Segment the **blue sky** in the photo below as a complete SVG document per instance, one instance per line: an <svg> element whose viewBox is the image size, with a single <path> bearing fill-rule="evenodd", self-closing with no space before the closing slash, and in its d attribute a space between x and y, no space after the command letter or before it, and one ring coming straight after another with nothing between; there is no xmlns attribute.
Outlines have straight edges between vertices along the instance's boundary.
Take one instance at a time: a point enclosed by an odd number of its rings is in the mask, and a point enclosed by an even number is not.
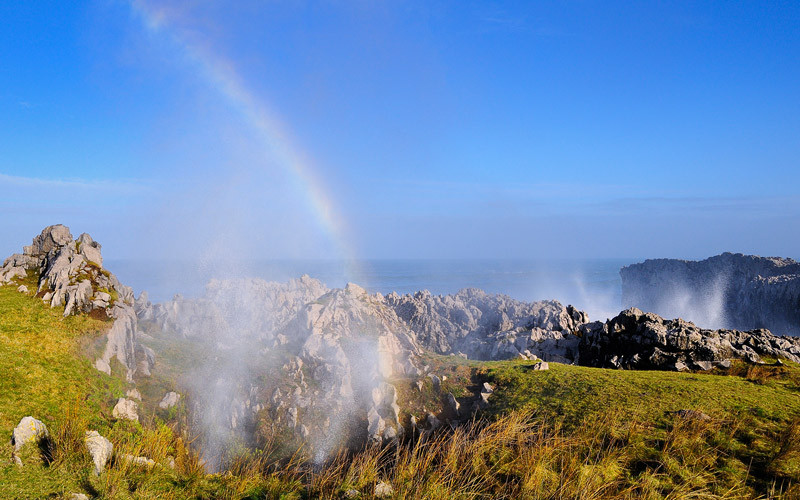
<svg viewBox="0 0 800 500"><path fill-rule="evenodd" d="M705 257L725 250L800 258L800 4L793 2L282 2L8 2L0 5L0 227L2 254L15 252L45 225L59 222L92 234L113 257L217 257L227 252L246 257ZM287 157L302 158L303 178ZM264 114L271 125L265 130L254 126ZM323 204L334 224L319 215Z"/></svg>

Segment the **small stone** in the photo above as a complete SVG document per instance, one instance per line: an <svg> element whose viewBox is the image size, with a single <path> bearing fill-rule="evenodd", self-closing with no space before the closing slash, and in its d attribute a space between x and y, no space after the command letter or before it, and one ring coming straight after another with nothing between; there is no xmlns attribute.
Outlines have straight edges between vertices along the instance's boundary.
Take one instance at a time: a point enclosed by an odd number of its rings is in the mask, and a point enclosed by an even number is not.
<svg viewBox="0 0 800 500"><path fill-rule="evenodd" d="M51 449L52 443L48 429L44 423L30 416L25 416L19 423L12 432L11 445L14 446L13 457L16 464L22 466L22 461L18 454L24 446L30 443L37 445L42 449Z"/></svg>
<svg viewBox="0 0 800 500"><path fill-rule="evenodd" d="M131 455L129 454L123 454L120 458L126 462L139 466L143 466L149 468L153 467L156 463L151 459L144 457Z"/></svg>
<svg viewBox="0 0 800 500"><path fill-rule="evenodd" d="M713 366L711 361L695 361L693 364L694 368L701 371L707 371L711 370Z"/></svg>
<svg viewBox="0 0 800 500"><path fill-rule="evenodd" d="M18 292L23 293L28 293L29 290L28 290L27 286L23 285L20 285L17 289Z"/></svg>
<svg viewBox="0 0 800 500"><path fill-rule="evenodd" d="M168 392L163 398L159 404L159 408L164 409L168 409L176 405L180 399L180 395L175 392Z"/></svg>
<svg viewBox="0 0 800 500"><path fill-rule="evenodd" d="M379 498L390 498L393 493L393 489L391 485L385 482L381 481L375 487L374 497Z"/></svg>
<svg viewBox="0 0 800 500"><path fill-rule="evenodd" d="M124 398L120 398L112 411L112 416L118 420L129 420L138 422L138 406L135 401Z"/></svg>
<svg viewBox="0 0 800 500"><path fill-rule="evenodd" d="M482 385L481 389L481 393L490 394L494 392L492 387L488 382L484 382Z"/></svg>
<svg viewBox="0 0 800 500"><path fill-rule="evenodd" d="M459 415L460 404L457 400L452 393L448 393L445 397L448 408L457 416Z"/></svg>
<svg viewBox="0 0 800 500"><path fill-rule="evenodd" d="M69 495L68 500L89 500L89 498L86 494L80 493L73 493Z"/></svg>
<svg viewBox="0 0 800 500"><path fill-rule="evenodd" d="M545 371L549 370L549 363L544 361L541 361L533 366L533 370L536 371Z"/></svg>
<svg viewBox="0 0 800 500"><path fill-rule="evenodd" d="M354 499L359 498L360 494L357 490L353 489L348 489L343 493L343 497L347 499Z"/></svg>
<svg viewBox="0 0 800 500"><path fill-rule="evenodd" d="M719 361L715 362L715 365L720 368L724 369L728 369L731 367L732 363L730 359L726 359Z"/></svg>
<svg viewBox="0 0 800 500"><path fill-rule="evenodd" d="M111 457L113 452L113 445L109 440L102 436L96 431L87 431L85 438L85 445L89 453L93 460L95 468L94 472L97 476L102 473L106 464Z"/></svg>
<svg viewBox="0 0 800 500"><path fill-rule="evenodd" d="M429 430L434 430L440 427L441 423L437 417L432 413L428 413L426 416L426 422L429 428Z"/></svg>
<svg viewBox="0 0 800 500"><path fill-rule="evenodd" d="M126 397L131 399L135 399L141 401L142 399L141 393L135 388L131 389L126 392Z"/></svg>
<svg viewBox="0 0 800 500"><path fill-rule="evenodd" d="M682 409L675 412L676 415L682 418L689 420L693 420L710 421L711 417L703 412L698 410L686 409Z"/></svg>

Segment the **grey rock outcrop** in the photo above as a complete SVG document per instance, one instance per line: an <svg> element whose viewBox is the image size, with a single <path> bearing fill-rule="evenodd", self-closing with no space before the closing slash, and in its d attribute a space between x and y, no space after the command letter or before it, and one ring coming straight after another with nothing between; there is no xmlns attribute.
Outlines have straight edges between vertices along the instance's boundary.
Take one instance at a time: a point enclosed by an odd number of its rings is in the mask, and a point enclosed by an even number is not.
<svg viewBox="0 0 800 500"><path fill-rule="evenodd" d="M82 312L89 312L95 309L107 309L117 302L133 305L133 293L131 289L121 284L115 276L102 268L101 246L85 233L74 241L68 227L61 225L54 225L44 229L41 234L34 238L32 244L24 247L22 254L15 254L5 260L0 273L0 281L9 282L15 279L30 276L37 278L37 293L53 307L63 307L65 316Z"/></svg>
<svg viewBox="0 0 800 500"><path fill-rule="evenodd" d="M742 359L755 363L761 362L761 356L766 356L800 362L800 338L775 336L763 329L745 332L733 330L707 330L681 319L667 320L653 313L645 313L635 308L630 308L604 323L600 322L589 323L581 326L580 353L580 365L614 368L678 370L699 369L704 370L715 364L721 365L732 358Z"/></svg>
<svg viewBox="0 0 800 500"><path fill-rule="evenodd" d="M622 281L622 299L624 307L635 307L669 317L682 317L710 328L727 328L743 330L765 328L777 334L800 335L800 262L785 258L767 257L728 253L724 253L701 261L666 259L649 260L622 268L620 274Z"/></svg>
<svg viewBox="0 0 800 500"><path fill-rule="evenodd" d="M84 232L74 241L68 227L61 225L54 225L46 228L32 240L32 244L23 248L23 253L13 255L5 260L0 273L0 282L8 283L18 279L34 278L37 284L36 295L52 307L62 307L64 316L97 312L115 321L107 334L107 341L103 355L94 363L98 369L111 374L111 359L117 359L124 366L128 380L132 379L137 370L143 375L149 375L148 362L137 364L137 352L143 351L137 341L137 320L134 308L134 297L132 289L120 283L114 275L102 267L101 245Z"/></svg>

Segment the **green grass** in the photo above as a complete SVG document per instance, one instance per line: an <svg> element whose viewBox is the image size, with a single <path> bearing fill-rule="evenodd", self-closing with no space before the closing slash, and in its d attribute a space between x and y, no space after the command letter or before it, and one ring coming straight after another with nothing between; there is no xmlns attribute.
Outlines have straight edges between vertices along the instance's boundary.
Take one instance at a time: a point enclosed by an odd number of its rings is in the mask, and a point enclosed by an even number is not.
<svg viewBox="0 0 800 500"><path fill-rule="evenodd" d="M110 324L84 316L62 317L62 310L46 307L39 298L17 292L15 286L2 286L0 290L0 426L4 429L13 428L25 415L33 415L49 425L63 416L64 401L80 401L87 414L98 415L107 409L107 401L124 392L120 381L104 375L93 368L91 360L81 356L80 352L88 340L99 337Z"/></svg>
<svg viewBox="0 0 800 500"><path fill-rule="evenodd" d="M742 377L713 374L646 371L611 370L550 363L550 370L541 372L530 371L533 362L516 362L489 363L479 372L499 388L494 397L495 411L505 411L513 409L530 409L551 416L561 416L569 423L576 423L593 414L614 410L623 410L633 419L653 421L663 418L670 412L685 409L696 409L720 418L747 412L760 417L764 422L783 423L800 417L800 388L796 382L800 377L800 369L797 365L775 368L783 375L764 382L748 380Z"/></svg>
<svg viewBox="0 0 800 500"><path fill-rule="evenodd" d="M785 366L746 366L739 361L730 371L712 374L647 371L608 370L551 363L549 371L532 371L530 362L488 363L476 371L476 377L496 385L490 412L499 415L522 411L532 413L541 421L557 422L566 433L581 433L581 428L595 421L605 422L611 435L630 425L646 430L635 445L631 444L630 468L637 470L670 469L661 459L676 426L686 425L685 420L674 413L686 409L702 411L711 417L709 430L679 452L715 458L703 471L724 485L736 485L751 494L766 494L776 485L800 484L800 367L791 363ZM678 486L674 476L663 486L667 491Z"/></svg>

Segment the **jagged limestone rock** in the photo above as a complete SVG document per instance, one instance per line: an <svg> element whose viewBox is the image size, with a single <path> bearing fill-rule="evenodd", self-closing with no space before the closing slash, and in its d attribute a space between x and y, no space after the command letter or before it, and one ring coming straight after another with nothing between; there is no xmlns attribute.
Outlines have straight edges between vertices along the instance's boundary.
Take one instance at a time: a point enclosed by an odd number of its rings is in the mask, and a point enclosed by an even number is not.
<svg viewBox="0 0 800 500"><path fill-rule="evenodd" d="M15 254L5 260L0 272L0 282L8 282L21 277L35 277L37 281L37 294L52 307L62 307L64 316L96 312L116 320L107 336L108 341L103 355L94 363L97 369L110 375L112 358L118 359L126 369L126 377L131 380L137 371L142 375L148 375L153 362L137 363L137 350L142 350L137 341L137 320L134 309L133 289L121 284L114 275L102 267L101 245L85 233L75 241L66 225L53 225L46 228L34 238L32 244L24 247L22 254Z"/></svg>
<svg viewBox="0 0 800 500"><path fill-rule="evenodd" d="M731 330L707 330L681 319L667 320L653 313L645 313L635 308L630 308L604 323L598 322L581 325L580 356L580 365L615 368L640 369L688 370L692 366L708 367L707 363L722 363L733 358L745 360L752 363L761 363L760 355L800 362L800 338L774 336L768 330L754 330L746 332Z"/></svg>

